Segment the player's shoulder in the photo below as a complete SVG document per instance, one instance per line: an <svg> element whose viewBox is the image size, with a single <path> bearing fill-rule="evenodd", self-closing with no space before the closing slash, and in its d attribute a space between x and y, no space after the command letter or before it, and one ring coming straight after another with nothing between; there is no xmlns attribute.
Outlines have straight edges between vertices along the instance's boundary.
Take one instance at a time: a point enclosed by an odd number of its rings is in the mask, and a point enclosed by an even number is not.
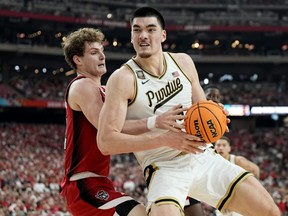
<svg viewBox="0 0 288 216"><path fill-rule="evenodd" d="M121 86L126 85L126 87L132 87L130 86L134 84L134 76L132 72L131 74L131 71L127 66L123 65L121 67L117 69L112 73L108 79L108 84L111 85L116 86L114 85Z"/></svg>
<svg viewBox="0 0 288 216"><path fill-rule="evenodd" d="M185 60L191 60L191 58L188 54L184 53L168 53L176 60L182 61Z"/></svg>
<svg viewBox="0 0 288 216"><path fill-rule="evenodd" d="M235 162L237 165L241 165L247 162L248 161L244 156L236 155L235 156Z"/></svg>
<svg viewBox="0 0 288 216"><path fill-rule="evenodd" d="M113 79L124 79L129 77L133 77L131 71L127 65L123 64L125 65L123 65L119 68L114 71L111 75L110 77Z"/></svg>
<svg viewBox="0 0 288 216"><path fill-rule="evenodd" d="M180 67L184 68L188 66L192 66L194 64L192 59L188 54L184 53L170 53L170 54L175 61L180 65Z"/></svg>
<svg viewBox="0 0 288 216"><path fill-rule="evenodd" d="M83 78L75 79L71 84L71 89L82 89L84 87L88 87L86 86L92 87L90 86L94 87L95 85L96 84L92 81L93 80L87 77L81 77Z"/></svg>

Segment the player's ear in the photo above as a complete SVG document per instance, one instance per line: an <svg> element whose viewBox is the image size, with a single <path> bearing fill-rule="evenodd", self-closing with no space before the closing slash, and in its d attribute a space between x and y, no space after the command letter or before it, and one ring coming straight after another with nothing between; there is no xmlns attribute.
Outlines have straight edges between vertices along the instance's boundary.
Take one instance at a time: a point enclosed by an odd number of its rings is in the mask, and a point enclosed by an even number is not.
<svg viewBox="0 0 288 216"><path fill-rule="evenodd" d="M162 42L166 41L166 30L162 30Z"/></svg>
<svg viewBox="0 0 288 216"><path fill-rule="evenodd" d="M73 60L77 66L78 65L82 62L81 61L80 58L76 55L73 56Z"/></svg>

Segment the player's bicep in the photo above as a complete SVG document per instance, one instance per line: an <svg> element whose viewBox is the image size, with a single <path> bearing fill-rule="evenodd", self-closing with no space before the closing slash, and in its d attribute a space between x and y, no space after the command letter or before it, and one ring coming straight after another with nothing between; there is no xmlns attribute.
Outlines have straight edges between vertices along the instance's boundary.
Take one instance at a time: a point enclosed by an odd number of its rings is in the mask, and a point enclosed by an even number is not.
<svg viewBox="0 0 288 216"><path fill-rule="evenodd" d="M104 105L103 110L101 113L101 125L103 120L104 129L105 128L109 127L109 130L117 131L121 131L124 125L125 120L127 111L128 101L131 97L131 88L133 91L133 81L130 76L125 73L118 73L117 71L112 74L108 80L106 87L106 96Z"/></svg>
<svg viewBox="0 0 288 216"><path fill-rule="evenodd" d="M243 168L247 170L248 171L253 173L255 171L255 167L257 167L257 165L243 157L239 156L238 157L237 165L238 165Z"/></svg>

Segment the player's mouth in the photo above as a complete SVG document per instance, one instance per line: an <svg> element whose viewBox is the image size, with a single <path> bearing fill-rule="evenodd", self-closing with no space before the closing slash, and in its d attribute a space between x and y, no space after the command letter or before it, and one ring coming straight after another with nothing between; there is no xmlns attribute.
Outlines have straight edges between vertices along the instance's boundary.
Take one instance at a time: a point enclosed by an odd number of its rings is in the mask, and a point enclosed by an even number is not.
<svg viewBox="0 0 288 216"><path fill-rule="evenodd" d="M147 43L140 43L139 46L142 47L146 47L151 46Z"/></svg>

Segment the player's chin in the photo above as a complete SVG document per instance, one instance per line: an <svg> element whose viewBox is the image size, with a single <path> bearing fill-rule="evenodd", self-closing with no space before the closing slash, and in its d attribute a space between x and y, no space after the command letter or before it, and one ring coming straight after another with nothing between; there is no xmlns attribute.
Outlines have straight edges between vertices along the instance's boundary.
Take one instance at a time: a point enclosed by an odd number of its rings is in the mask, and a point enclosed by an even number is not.
<svg viewBox="0 0 288 216"><path fill-rule="evenodd" d="M147 58L151 57L151 53L149 52L140 52L138 53L139 57L143 58Z"/></svg>
<svg viewBox="0 0 288 216"><path fill-rule="evenodd" d="M98 67L98 70L97 71L102 74L105 74L107 71L106 67Z"/></svg>

